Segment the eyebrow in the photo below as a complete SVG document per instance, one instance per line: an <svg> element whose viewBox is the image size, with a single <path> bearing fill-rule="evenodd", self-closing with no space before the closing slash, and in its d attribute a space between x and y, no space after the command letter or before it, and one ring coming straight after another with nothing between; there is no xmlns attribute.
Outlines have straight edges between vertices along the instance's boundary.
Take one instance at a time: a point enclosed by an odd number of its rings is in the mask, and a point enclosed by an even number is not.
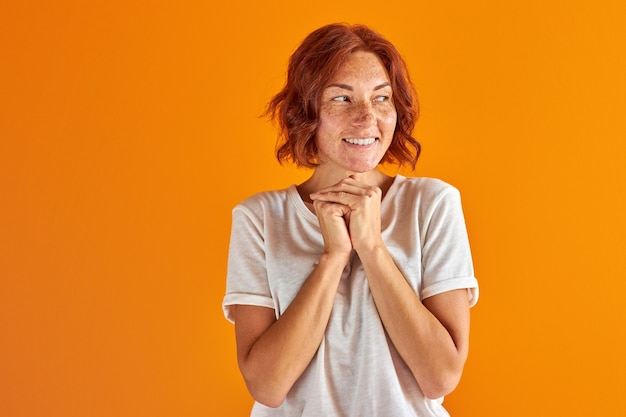
<svg viewBox="0 0 626 417"><path fill-rule="evenodd" d="M346 84L338 83L329 84L326 88L336 87L350 91L354 90L352 86ZM388 81L384 83L379 85L374 88L374 90L378 90L392 85Z"/></svg>

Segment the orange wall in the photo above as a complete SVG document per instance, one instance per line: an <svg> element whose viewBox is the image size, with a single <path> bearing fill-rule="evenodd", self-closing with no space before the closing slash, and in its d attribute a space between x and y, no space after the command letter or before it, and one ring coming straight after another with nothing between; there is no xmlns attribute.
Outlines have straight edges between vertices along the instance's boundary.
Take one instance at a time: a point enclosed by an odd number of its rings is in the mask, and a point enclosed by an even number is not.
<svg viewBox="0 0 626 417"><path fill-rule="evenodd" d="M0 7L0 416L244 416L251 404L236 367L232 326L221 315L231 207L252 193L301 181L308 172L278 166L273 159L274 130L258 117L266 101L281 85L288 55L309 31L331 21L366 22L387 35L406 56L421 97L422 116L417 133L425 149L415 175L441 177L461 188L482 297L473 312L472 347L463 382L445 402L455 416L626 416L623 378L626 373L624 326L625 319L626 153L626 10L623 1L397 1L236 2L62 1L6 1Z"/></svg>

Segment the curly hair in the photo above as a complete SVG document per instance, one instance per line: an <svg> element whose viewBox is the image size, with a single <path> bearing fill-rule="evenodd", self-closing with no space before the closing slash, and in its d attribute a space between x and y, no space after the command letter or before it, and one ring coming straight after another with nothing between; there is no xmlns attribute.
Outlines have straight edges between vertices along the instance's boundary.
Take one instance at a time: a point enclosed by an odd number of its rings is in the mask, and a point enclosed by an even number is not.
<svg viewBox="0 0 626 417"><path fill-rule="evenodd" d="M392 142L380 163L408 164L414 169L421 150L420 144L412 135L418 117L419 107L415 88L410 79L405 61L395 47L381 35L364 25L352 25L343 23L325 25L309 34L289 59L286 84L283 89L270 100L264 114L277 123L279 130L279 137L276 147L276 157L281 164L290 161L299 166L313 168L317 166L317 148L315 137L318 125L321 96L330 81L352 52L359 51L373 52L380 59L387 71L392 87L397 115L397 122Z"/></svg>

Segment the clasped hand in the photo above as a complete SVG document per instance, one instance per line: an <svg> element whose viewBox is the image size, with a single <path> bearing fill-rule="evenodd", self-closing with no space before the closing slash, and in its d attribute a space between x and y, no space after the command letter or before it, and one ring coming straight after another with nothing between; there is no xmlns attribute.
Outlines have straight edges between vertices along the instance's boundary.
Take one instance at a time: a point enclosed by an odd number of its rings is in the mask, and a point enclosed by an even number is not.
<svg viewBox="0 0 626 417"><path fill-rule="evenodd" d="M324 240L325 252L330 253L338 252L349 255L353 248L359 253L382 244L380 211L382 192L379 187L367 185L351 176L331 186L310 195L319 221Z"/></svg>

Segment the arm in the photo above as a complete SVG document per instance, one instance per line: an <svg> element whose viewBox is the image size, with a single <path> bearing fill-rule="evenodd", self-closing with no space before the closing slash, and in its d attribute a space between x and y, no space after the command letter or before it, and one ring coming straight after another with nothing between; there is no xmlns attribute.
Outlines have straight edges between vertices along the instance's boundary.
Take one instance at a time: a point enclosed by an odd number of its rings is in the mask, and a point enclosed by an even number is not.
<svg viewBox="0 0 626 417"><path fill-rule="evenodd" d="M371 250L363 250L359 255L362 260L375 303L382 321L395 347L408 366L426 397L431 398L438 398L451 392L459 382L468 353L469 335L469 304L466 289L450 291L430 297L421 302L393 261L384 247L378 247Z"/></svg>
<svg viewBox="0 0 626 417"><path fill-rule="evenodd" d="M234 312L238 363L249 390L255 400L271 407L278 407L282 402L293 385L309 364L316 352L324 334L330 315L341 274L348 261L351 250L347 227L343 218L344 208L338 205L319 202L315 204L324 240L324 251L317 266L304 283L298 294L277 321L273 308L239 305Z"/></svg>
<svg viewBox="0 0 626 417"><path fill-rule="evenodd" d="M422 302L395 264L382 240L380 230L380 212L381 190L361 183L353 178L348 178L311 197L341 203L349 207L349 226L351 241L363 264L372 294L382 321L392 342L418 382L425 396L432 398L438 398L452 391L458 384L468 352L469 328L469 304L466 290L449 291L426 299Z"/></svg>

